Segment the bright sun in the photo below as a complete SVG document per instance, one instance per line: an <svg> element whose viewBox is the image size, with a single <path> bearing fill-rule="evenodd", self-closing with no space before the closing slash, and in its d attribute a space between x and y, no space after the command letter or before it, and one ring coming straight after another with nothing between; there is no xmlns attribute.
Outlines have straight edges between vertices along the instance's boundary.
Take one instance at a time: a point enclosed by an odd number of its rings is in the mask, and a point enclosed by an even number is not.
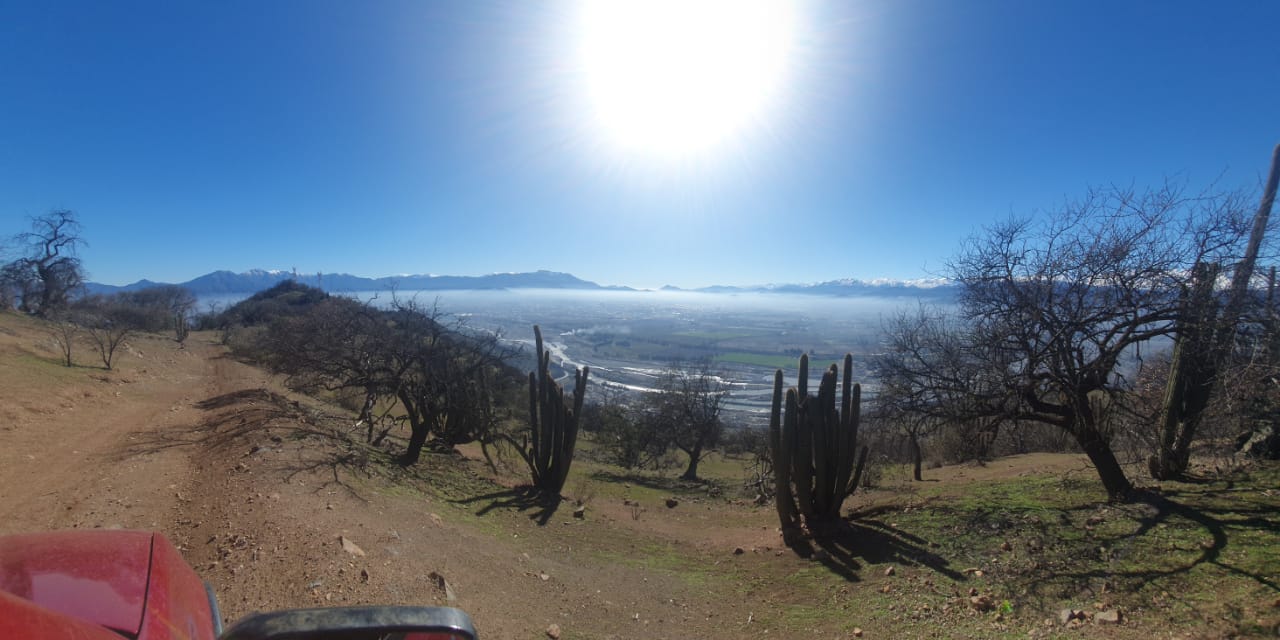
<svg viewBox="0 0 1280 640"><path fill-rule="evenodd" d="M795 0L588 0L582 6L580 57L594 123L609 142L627 151L666 157L701 155L765 123L782 94L796 42Z"/></svg>

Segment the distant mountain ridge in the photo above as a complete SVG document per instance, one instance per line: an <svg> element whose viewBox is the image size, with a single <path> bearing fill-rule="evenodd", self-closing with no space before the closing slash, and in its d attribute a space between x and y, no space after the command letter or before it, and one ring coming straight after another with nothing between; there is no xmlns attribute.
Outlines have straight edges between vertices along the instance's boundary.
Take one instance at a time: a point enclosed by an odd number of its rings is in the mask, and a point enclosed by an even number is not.
<svg viewBox="0 0 1280 640"><path fill-rule="evenodd" d="M384 291L393 288L404 291L427 290L474 290L541 289L623 291L638 291L630 287L598 284L567 273L541 270L535 272L487 274L482 276L410 275L369 278L345 274L295 274L287 271L254 269L240 274L221 269L179 284L197 295L252 294L288 280L293 280L331 292ZM704 293L793 293L818 295L932 298L952 298L955 286L943 279L901 281L846 278L810 284L775 284L748 286L717 285L692 289L684 289L669 285L662 287L661 291L688 291ZM92 293L108 293L137 290L167 284L144 279L124 286L87 283L86 288Z"/></svg>
<svg viewBox="0 0 1280 640"><path fill-rule="evenodd" d="M838 296L864 296L930 298L948 299L954 297L955 287L950 281L942 278L901 281L884 279L866 281L854 278L846 278L807 284L775 284L748 286L736 286L716 285L692 289L683 289L669 285L662 288L666 291L691 291L707 293L787 293Z"/></svg>
<svg viewBox="0 0 1280 640"><path fill-rule="evenodd" d="M394 288L401 290L491 290L533 288L594 290L635 290L628 287L606 286L580 279L570 274L543 270L525 273L502 273L479 276L413 275L368 278L346 274L295 274L286 271L254 269L243 273L220 270L178 284L198 295L237 294L250 294L267 289L284 281L293 280L331 292L381 291ZM92 293L111 293L121 291L134 291L164 284L144 279L131 284L120 286L88 282L86 288Z"/></svg>

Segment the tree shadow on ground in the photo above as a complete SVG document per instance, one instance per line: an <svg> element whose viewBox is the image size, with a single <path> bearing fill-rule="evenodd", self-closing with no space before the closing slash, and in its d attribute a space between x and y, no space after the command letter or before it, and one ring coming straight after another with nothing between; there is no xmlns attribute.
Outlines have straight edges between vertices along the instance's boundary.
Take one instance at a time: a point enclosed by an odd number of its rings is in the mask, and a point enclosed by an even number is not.
<svg viewBox="0 0 1280 640"><path fill-rule="evenodd" d="M655 476L633 473L618 473L602 470L592 472L590 477L597 481L615 484L630 484L665 492L676 493L702 492L710 488L719 488L723 490L715 480L708 479L688 480L677 477Z"/></svg>
<svg viewBox="0 0 1280 640"><path fill-rule="evenodd" d="M206 413L202 419L189 424L132 432L127 443L110 454L109 459L118 462L135 456L152 454L174 448L193 448L202 455L244 459L243 465L253 461L269 462L272 468L283 473L288 480L300 474L328 471L333 478L317 485L316 492L336 485L354 497L364 500L354 488L342 480L340 471L363 472L368 475L367 467L374 451L362 446L334 424L338 418L318 413L265 388L239 390L199 401L192 406ZM308 440L316 446L287 446ZM287 451L296 453L290 457L268 455Z"/></svg>
<svg viewBox="0 0 1280 640"><path fill-rule="evenodd" d="M965 574L952 569L948 560L930 549L932 542L872 518L876 511L856 515L849 520L841 522L835 531L819 536L797 538L787 544L800 557L817 560L838 575L851 582L861 581L858 571L863 568L863 563L872 564L894 563L903 566L916 566L926 568L957 581L966 580Z"/></svg>
<svg viewBox="0 0 1280 640"><path fill-rule="evenodd" d="M513 510L520 512L530 511L528 517L540 526L545 526L555 514L563 500L560 496L545 496L528 484L513 488L463 499L451 500L453 504L471 505L485 501L489 502L474 513L478 516L484 516L497 509Z"/></svg>
<svg viewBox="0 0 1280 640"><path fill-rule="evenodd" d="M1239 503L1221 507L1197 506L1175 500L1170 496L1187 495L1194 499L1208 499L1221 492L1197 487L1197 491L1173 490L1160 493L1145 492L1138 495L1135 503L1151 507L1146 512L1134 518L1137 527L1132 533L1098 537L1094 540L1108 548L1117 548L1149 533L1177 517L1201 527L1208 536L1200 543L1198 556L1186 562L1170 567L1120 570L1104 567L1088 571L1062 573L1060 577L1085 579L1092 578L1120 579L1145 584L1158 579L1186 573L1203 564L1213 565L1232 574L1248 578L1274 591L1280 592L1280 586L1273 577L1236 566L1222 558L1222 552L1230 542L1228 529L1252 529L1280 533L1280 513L1270 506L1258 505L1253 508Z"/></svg>

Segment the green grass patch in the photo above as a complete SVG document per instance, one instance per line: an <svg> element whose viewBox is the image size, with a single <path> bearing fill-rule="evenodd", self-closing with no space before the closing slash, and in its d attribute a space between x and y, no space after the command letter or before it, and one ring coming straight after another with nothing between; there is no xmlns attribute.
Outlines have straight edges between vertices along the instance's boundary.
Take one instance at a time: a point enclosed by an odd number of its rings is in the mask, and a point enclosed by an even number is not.
<svg viewBox="0 0 1280 640"><path fill-rule="evenodd" d="M742 352L729 352L716 355L713 360L718 363L729 363L756 366L767 368L798 369L798 358L792 356Z"/></svg>
<svg viewBox="0 0 1280 640"><path fill-rule="evenodd" d="M711 341L715 342L750 337L757 334L727 331L687 331L674 333L675 336Z"/></svg>

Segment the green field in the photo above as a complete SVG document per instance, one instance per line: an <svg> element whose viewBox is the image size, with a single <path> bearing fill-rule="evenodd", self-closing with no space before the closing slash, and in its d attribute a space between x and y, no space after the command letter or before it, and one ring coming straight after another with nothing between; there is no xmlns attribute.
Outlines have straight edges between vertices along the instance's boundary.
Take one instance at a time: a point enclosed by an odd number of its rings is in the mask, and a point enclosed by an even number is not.
<svg viewBox="0 0 1280 640"><path fill-rule="evenodd" d="M740 332L722 331L686 331L674 333L673 335L683 337L713 341L720 341L751 337L756 334Z"/></svg>
<svg viewBox="0 0 1280 640"><path fill-rule="evenodd" d="M714 361L718 363L731 363L771 368L794 369L798 367L798 358L794 356L740 352L730 352L715 356Z"/></svg>

